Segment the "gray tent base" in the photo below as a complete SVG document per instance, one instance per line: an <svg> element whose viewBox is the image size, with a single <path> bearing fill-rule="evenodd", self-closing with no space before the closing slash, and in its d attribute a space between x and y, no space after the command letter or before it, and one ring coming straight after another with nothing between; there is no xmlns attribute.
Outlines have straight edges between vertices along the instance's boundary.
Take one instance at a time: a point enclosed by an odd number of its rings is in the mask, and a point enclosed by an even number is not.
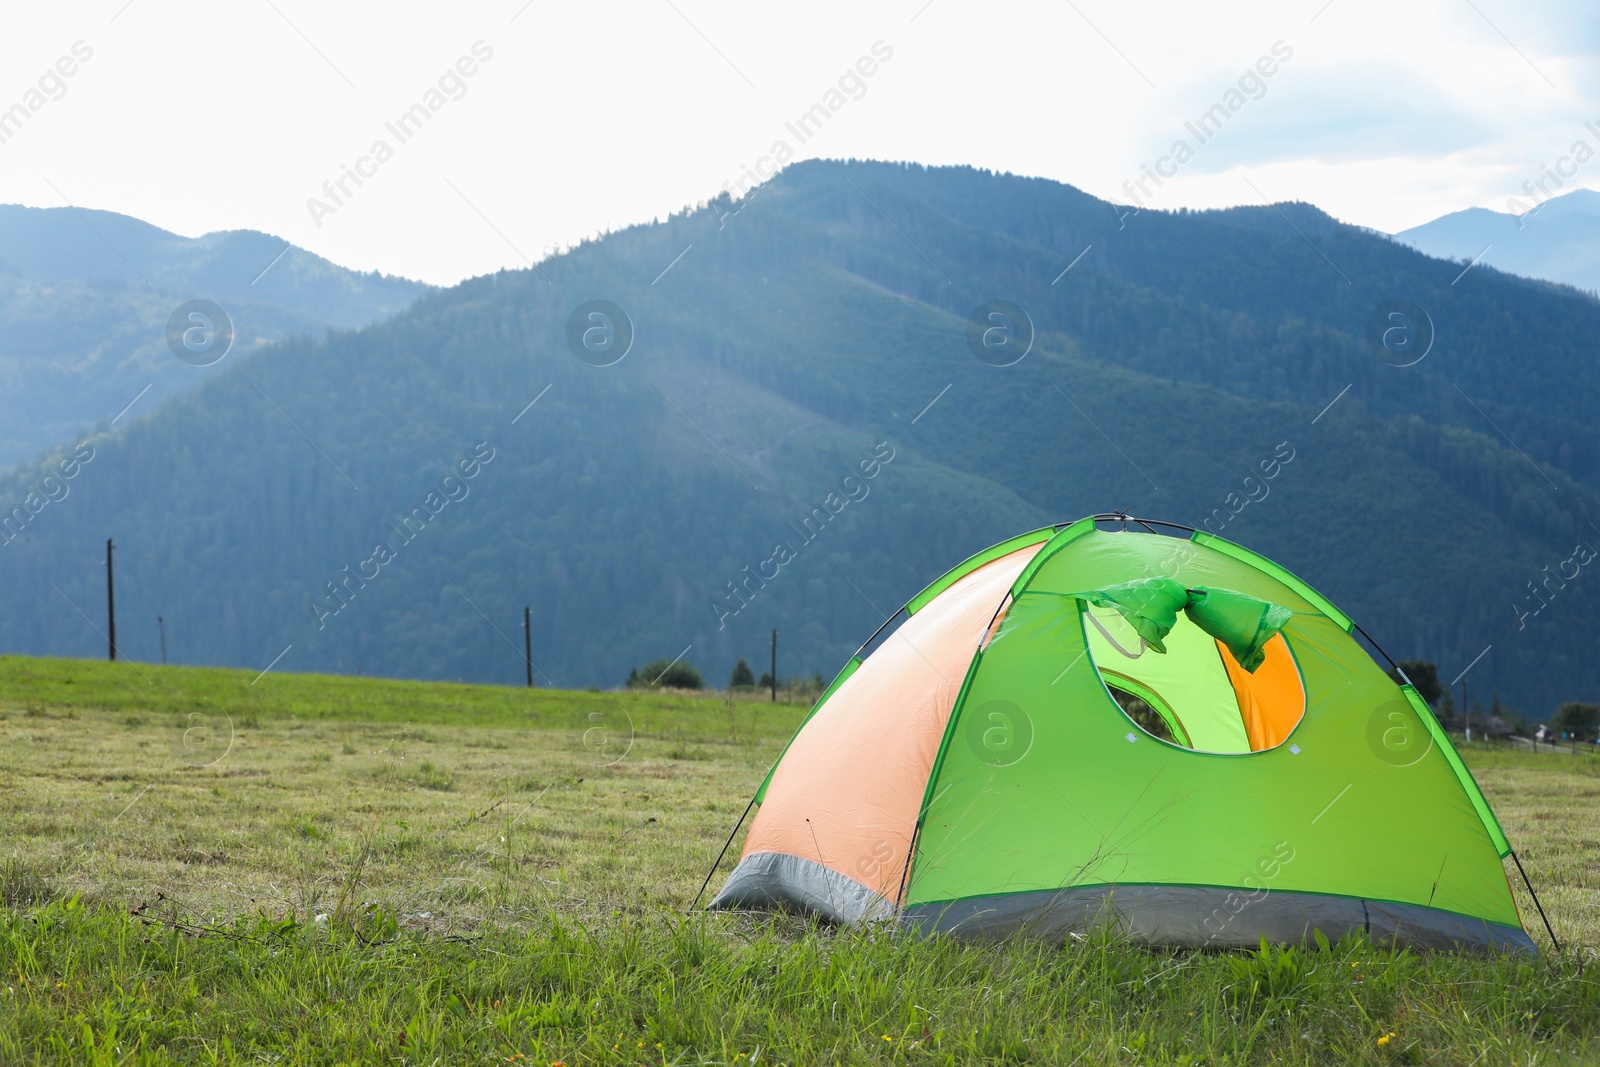
<svg viewBox="0 0 1600 1067"><path fill-rule="evenodd" d="M1311 944L1315 930L1334 942L1351 932L1361 932L1373 941L1418 949L1538 954L1535 945L1523 930L1428 907L1301 892L1232 890L1212 887L1123 885L1021 893L910 907L900 921L923 934L941 933L968 939L998 939L1019 934L1057 941L1110 921L1133 943L1198 948L1249 948L1258 946L1263 936L1273 944Z"/></svg>
<svg viewBox="0 0 1600 1067"><path fill-rule="evenodd" d="M760 853L743 858L709 907L713 909L756 909L795 912L842 924L891 920L919 935L942 934L968 940L999 940L1017 935L1059 942L1109 924L1134 944L1221 949L1256 948L1263 936L1273 944L1310 944L1318 930L1332 942L1358 931L1373 941L1424 950L1537 954L1537 948L1524 930L1429 907L1302 892L1233 890L1218 887L1126 885L1026 892L909 907L897 917L892 902L857 881L812 861L778 853Z"/></svg>
<svg viewBox="0 0 1600 1067"><path fill-rule="evenodd" d="M894 905L887 899L853 879L815 862L787 854L766 852L746 856L736 867L721 890L708 906L711 910L730 909L776 910L816 916L828 922L844 924L890 919L895 913Z"/></svg>

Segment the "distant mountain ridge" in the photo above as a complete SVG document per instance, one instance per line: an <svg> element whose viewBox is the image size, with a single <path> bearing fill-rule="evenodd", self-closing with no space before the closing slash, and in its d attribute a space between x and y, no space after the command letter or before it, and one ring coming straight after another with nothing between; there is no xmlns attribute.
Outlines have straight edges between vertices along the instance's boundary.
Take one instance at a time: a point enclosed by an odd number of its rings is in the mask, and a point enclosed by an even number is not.
<svg viewBox="0 0 1600 1067"><path fill-rule="evenodd" d="M1600 192L1580 188L1542 202L1522 215L1498 212L1483 208L1468 208L1397 233L1395 238L1434 257L1479 262L1513 274L1570 285L1590 293L1600 292Z"/></svg>
<svg viewBox="0 0 1600 1067"><path fill-rule="evenodd" d="M411 280L346 270L278 238L254 231L225 231L189 239L113 212L68 208L32 208L0 204L0 469L38 455L73 434L113 419L138 394L140 406L127 417L137 417L158 400L193 387L221 367L201 368L178 360L168 348L167 319L185 301L205 298L224 308L236 331L231 360L267 342L300 333L359 327L397 312L430 288Z"/></svg>
<svg viewBox="0 0 1600 1067"><path fill-rule="evenodd" d="M529 270L498 272L429 294L375 326L262 347L137 423L97 437L68 498L51 504L0 550L0 649L97 655L104 538L117 538L119 640L129 659L154 658L158 614L177 661L520 682L522 607L531 606L535 668L553 684L618 685L632 665L680 655L720 682L740 655L758 663L779 629L781 674L832 672L889 613L963 556L1026 529L1115 508L1210 529L1290 566L1400 657L1434 659L1447 679L1468 668L1478 698L1495 691L1532 714L1600 687L1600 599L1583 595L1584 568L1535 615L1529 593L1600 532L1600 378L1592 366L1600 303L1572 290L1439 260L1298 203L1202 212L1128 212L1057 182L955 168L816 161L793 166L737 204L726 200L594 240ZM1029 336L1025 358L999 358L981 342L995 305ZM1420 362L1378 345L1396 305L1429 337ZM840 479L883 443L893 454L857 501ZM29 466L0 481L0 520L40 482L44 468ZM583 349L586 331L633 338L624 358ZM790 525L822 505L835 514L820 537L799 539ZM480 449L494 458L457 491L461 461Z"/></svg>

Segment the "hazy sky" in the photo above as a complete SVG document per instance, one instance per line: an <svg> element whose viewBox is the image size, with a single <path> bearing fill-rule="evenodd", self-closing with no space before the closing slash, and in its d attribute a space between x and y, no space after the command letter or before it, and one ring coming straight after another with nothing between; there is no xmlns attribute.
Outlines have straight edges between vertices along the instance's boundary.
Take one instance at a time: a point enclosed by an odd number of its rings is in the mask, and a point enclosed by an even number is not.
<svg viewBox="0 0 1600 1067"><path fill-rule="evenodd" d="M123 212L185 234L246 227L276 233L342 264L444 283L544 256L546 249L704 201L783 142L795 157L859 157L980 166L1061 180L1106 198L1171 209L1302 198L1347 221L1393 231L1472 204L1501 209L1583 140L1600 150L1600 5L1569 0L1297 0L1219 5L1101 0L764 4L693 0L568 3L502 0L462 5L243 0L226 4L153 0L99 0L11 9L0 43L0 111L21 104L27 116L0 127L0 201L46 206L71 203ZM1600 161L1563 164L1565 187L1600 186ZM829 116L803 140L787 127L819 103ZM1132 191L1146 164L1172 176ZM419 103L428 118L387 128Z"/></svg>

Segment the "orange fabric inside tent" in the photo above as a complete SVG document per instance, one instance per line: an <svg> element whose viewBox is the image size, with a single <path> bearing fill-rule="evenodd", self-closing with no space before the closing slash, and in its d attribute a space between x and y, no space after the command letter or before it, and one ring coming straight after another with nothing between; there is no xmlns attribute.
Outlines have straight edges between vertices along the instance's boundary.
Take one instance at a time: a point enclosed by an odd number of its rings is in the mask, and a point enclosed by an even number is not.
<svg viewBox="0 0 1600 1067"><path fill-rule="evenodd" d="M1299 670L1282 635L1278 633L1264 646L1265 660L1255 673L1246 672L1222 643L1218 641L1218 649L1236 694L1251 750L1262 751L1283 743L1305 712L1306 698Z"/></svg>

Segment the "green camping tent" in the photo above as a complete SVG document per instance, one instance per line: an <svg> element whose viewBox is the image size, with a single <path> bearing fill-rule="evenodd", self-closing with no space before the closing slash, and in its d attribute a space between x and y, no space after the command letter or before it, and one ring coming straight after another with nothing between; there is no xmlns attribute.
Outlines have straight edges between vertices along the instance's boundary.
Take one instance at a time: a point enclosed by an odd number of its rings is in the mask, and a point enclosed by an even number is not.
<svg viewBox="0 0 1600 1067"><path fill-rule="evenodd" d="M853 657L815 706L751 801L756 812L739 862L711 907L787 908L841 922L888 919L924 932L993 937L1026 931L1057 938L1107 918L1144 943L1221 947L1304 941L1317 929L1333 940L1351 931L1418 946L1531 951L1502 864L1511 847L1469 771L1415 689L1394 682L1357 641L1352 621L1299 577L1238 545L1189 528L1116 515L1032 531L978 554L928 586Z"/></svg>

